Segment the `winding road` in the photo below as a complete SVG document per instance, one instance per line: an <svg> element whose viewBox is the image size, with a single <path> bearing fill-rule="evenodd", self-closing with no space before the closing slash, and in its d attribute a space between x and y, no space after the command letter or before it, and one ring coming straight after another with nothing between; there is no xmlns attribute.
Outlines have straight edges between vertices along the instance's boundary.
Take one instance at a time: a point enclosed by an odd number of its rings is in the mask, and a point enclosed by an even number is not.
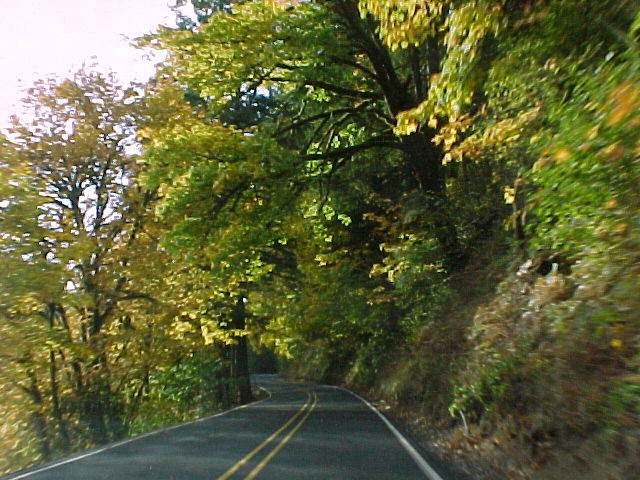
<svg viewBox="0 0 640 480"><path fill-rule="evenodd" d="M284 382L271 375L256 376L256 383L270 393L267 399L209 417L118 442L43 466L36 467L7 476L2 480L128 480L322 480L412 480L417 479L444 480L388 421L361 398L345 390L328 386L304 385Z"/></svg>

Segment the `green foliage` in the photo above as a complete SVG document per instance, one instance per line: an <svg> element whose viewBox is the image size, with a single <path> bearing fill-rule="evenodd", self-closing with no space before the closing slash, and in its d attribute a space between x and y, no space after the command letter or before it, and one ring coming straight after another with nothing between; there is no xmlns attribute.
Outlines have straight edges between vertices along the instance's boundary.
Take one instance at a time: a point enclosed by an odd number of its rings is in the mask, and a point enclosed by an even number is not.
<svg viewBox="0 0 640 480"><path fill-rule="evenodd" d="M625 426L632 423L634 417L640 415L640 380L635 376L629 376L617 381L612 388L602 406L602 411L598 413L602 418L606 419L606 423L612 435L619 431L621 426Z"/></svg>
<svg viewBox="0 0 640 480"><path fill-rule="evenodd" d="M8 422L0 441L11 454L0 464L3 471L24 467L35 461L45 461L127 435L150 420L144 419L152 389L149 377L171 364L173 358L200 352L204 344L220 337L214 323L206 324L212 315L202 305L209 297L209 284L188 265L172 260L158 244L161 226L153 216L154 191L142 188L138 180L139 165L132 139L145 108L138 88L123 88L99 73L80 71L71 79L41 81L30 91L28 101L34 110L34 119L29 125L14 124L10 141L1 140L3 182L0 188L0 274L3 280L0 296L0 330L3 340L3 361L0 370L0 387L4 393L0 406ZM168 397L163 405L183 403L191 415L219 404L204 395L190 399ZM201 375L206 363L201 353L199 371L182 371L180 389L191 383L202 385ZM218 379L229 374L217 366L211 373Z"/></svg>
<svg viewBox="0 0 640 480"><path fill-rule="evenodd" d="M228 402L228 388L226 376L226 368L219 357L212 351L202 350L188 354L174 363L160 368L150 373L148 380L148 392L140 411L132 422L128 432L133 435L146 432L153 429L199 417L216 412Z"/></svg>
<svg viewBox="0 0 640 480"><path fill-rule="evenodd" d="M629 78L629 62L619 67L607 66L591 79L583 94L574 93L575 101L564 109L558 132L546 142L542 157L535 163L532 178L538 184L543 186L533 199L537 220L535 227L539 244L575 251L587 245L592 246L593 254L600 254L609 247L636 235L638 204L637 190L638 174L636 149L638 140L635 115L628 115L638 107L638 87L636 75Z"/></svg>
<svg viewBox="0 0 640 480"><path fill-rule="evenodd" d="M38 442L22 436L20 458L71 449L134 432L208 413L232 401L239 387L238 365L225 361L249 339L277 353L284 369L293 376L374 386L394 401L423 403L423 411L493 426L510 418L522 439L555 429L577 435L605 427L614 433L637 422L638 285L640 109L638 6L627 0L464 1L374 0L213 2L192 1L197 18L139 40L169 54L152 84L127 90L98 75L80 74L73 80L37 84L31 99L39 115L34 125L16 126L13 143L1 140L0 271L8 280L0 294L1 334L12 342L1 388L28 408L29 417L7 412L17 425L29 424ZM491 293L512 255L523 265ZM130 155L134 132L144 154ZM57 381L45 381L50 367L58 374ZM88 406L103 405L102 420Z"/></svg>
<svg viewBox="0 0 640 480"><path fill-rule="evenodd" d="M469 420L476 422L486 415L491 414L499 415L517 409L518 405L514 397L519 386L518 377L522 374L518 372L522 366L520 362L509 359L492 361L489 366L485 366L481 374L475 382L459 386L455 390L453 396L454 400L449 407L449 411L452 416L456 416L461 413L467 416ZM495 410L499 406L503 407L500 411Z"/></svg>

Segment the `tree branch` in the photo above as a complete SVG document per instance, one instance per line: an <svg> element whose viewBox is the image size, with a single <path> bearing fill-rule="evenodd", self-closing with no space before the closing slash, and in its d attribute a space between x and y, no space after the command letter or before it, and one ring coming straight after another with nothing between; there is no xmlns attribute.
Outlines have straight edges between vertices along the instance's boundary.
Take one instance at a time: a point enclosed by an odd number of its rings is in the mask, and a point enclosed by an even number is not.
<svg viewBox="0 0 640 480"><path fill-rule="evenodd" d="M377 74L373 71L365 66L360 64L353 60L341 57L336 56L332 56L331 59L336 63L345 65L350 66L362 72L375 81L379 82L380 80Z"/></svg>
<svg viewBox="0 0 640 480"><path fill-rule="evenodd" d="M355 145L339 149L331 150L324 153L316 154L309 154L302 156L306 160L310 160L327 159L348 157L369 149L376 148L390 148L402 150L402 146L399 142L391 140L385 136L380 136L378 137L374 137L362 143Z"/></svg>
<svg viewBox="0 0 640 480"><path fill-rule="evenodd" d="M157 304L158 300L147 294L122 289L119 293L120 293L115 299L118 301L122 301L135 300L139 299L146 300L153 304Z"/></svg>
<svg viewBox="0 0 640 480"><path fill-rule="evenodd" d="M352 0L334 0L335 10L345 23L347 27L353 34L355 41L360 45L372 66L377 80L392 116L413 106L411 98L403 88L388 50L381 42L370 24L364 22L361 18L356 2Z"/></svg>
<svg viewBox="0 0 640 480"><path fill-rule="evenodd" d="M382 94L374 92L360 91L342 87L318 80L305 80L303 85L320 88L337 94L349 97L365 99L381 100L384 98Z"/></svg>
<svg viewBox="0 0 640 480"><path fill-rule="evenodd" d="M354 107L343 108L337 109L332 110L308 117L297 122L291 124L280 129L275 133L277 136L282 134L288 131L293 130L302 126L306 124L311 123L317 120L328 118L330 119L333 115L340 115L346 113L354 113L360 110L364 107L371 105L372 101L366 101L360 104L359 104Z"/></svg>

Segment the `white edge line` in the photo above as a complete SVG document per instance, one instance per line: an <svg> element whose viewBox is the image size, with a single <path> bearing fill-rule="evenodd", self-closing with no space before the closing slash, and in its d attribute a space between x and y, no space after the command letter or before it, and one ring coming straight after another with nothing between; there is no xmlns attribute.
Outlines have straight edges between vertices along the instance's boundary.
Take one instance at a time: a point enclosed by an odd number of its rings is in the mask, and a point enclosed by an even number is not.
<svg viewBox="0 0 640 480"><path fill-rule="evenodd" d="M263 390L269 395L266 398L236 407L216 414L200 418L160 429L123 440L112 443L104 447L101 447L83 454L62 460L38 469L21 474L13 474L15 475L9 474L5 477L0 477L0 480L19 480L77 461L90 457L103 452L109 450L158 434L205 421L214 418L222 416L235 411L259 404L271 398L271 392L262 387L257 387Z"/></svg>
<svg viewBox="0 0 640 480"><path fill-rule="evenodd" d="M431 466L423 457L410 443L402 433L398 431L396 427L377 409L367 400L355 393L345 388L329 385L329 387L347 392L361 401L366 405L380 418L393 434L399 442L405 449L418 466L425 476L431 480L444 480Z"/></svg>

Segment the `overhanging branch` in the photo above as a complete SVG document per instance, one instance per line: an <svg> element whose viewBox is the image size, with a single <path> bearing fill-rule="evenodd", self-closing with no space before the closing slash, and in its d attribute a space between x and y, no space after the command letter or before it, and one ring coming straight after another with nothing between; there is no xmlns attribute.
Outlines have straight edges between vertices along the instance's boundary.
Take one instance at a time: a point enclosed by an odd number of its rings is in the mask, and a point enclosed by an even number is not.
<svg viewBox="0 0 640 480"><path fill-rule="evenodd" d="M402 150L402 146L399 142L391 140L385 136L378 137L375 137L359 144L343 148L331 150L323 153L313 154L309 154L302 156L306 160L318 160L349 157L366 150L376 148L390 148Z"/></svg>
<svg viewBox="0 0 640 480"><path fill-rule="evenodd" d="M341 115L347 113L354 113L361 110L365 107L371 105L372 101L366 101L354 107L336 109L332 110L308 117L281 128L276 133L276 135L280 135L288 131L294 130L302 126L322 119L329 118L329 119L335 115Z"/></svg>
<svg viewBox="0 0 640 480"><path fill-rule="evenodd" d="M317 80L305 80L303 85L320 88L337 94L349 97L356 98L378 100L383 100L384 98L382 94L375 92L355 90L338 86L330 83Z"/></svg>

